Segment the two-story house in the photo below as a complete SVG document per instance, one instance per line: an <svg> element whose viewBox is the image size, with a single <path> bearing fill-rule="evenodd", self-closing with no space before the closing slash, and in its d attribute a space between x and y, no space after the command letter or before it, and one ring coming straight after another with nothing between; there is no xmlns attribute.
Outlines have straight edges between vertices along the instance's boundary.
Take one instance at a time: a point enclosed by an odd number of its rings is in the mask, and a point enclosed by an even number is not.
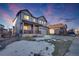
<svg viewBox="0 0 79 59"><path fill-rule="evenodd" d="M0 24L0 37L1 37L3 33L4 25Z"/></svg>
<svg viewBox="0 0 79 59"><path fill-rule="evenodd" d="M14 21L15 25L14 28L15 26L15 30L16 34L20 35L25 34L47 34L48 29L47 25L47 21L45 17L43 16L38 17L34 17L27 9L23 9L25 10L21 10L17 13Z"/></svg>

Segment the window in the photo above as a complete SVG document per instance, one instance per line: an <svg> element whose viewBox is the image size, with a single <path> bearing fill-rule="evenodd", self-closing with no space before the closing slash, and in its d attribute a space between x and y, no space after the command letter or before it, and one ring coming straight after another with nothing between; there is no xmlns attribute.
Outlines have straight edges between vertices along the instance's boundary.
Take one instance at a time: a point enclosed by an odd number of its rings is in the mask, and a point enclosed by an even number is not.
<svg viewBox="0 0 79 59"><path fill-rule="evenodd" d="M41 24L42 23L40 19L39 24Z"/></svg>
<svg viewBox="0 0 79 59"><path fill-rule="evenodd" d="M33 22L36 22L36 20L37 19L33 18Z"/></svg>
<svg viewBox="0 0 79 59"><path fill-rule="evenodd" d="M44 26L46 23L47 22L44 22Z"/></svg>
<svg viewBox="0 0 79 59"><path fill-rule="evenodd" d="M24 25L23 29L26 30L31 30L31 26L26 24L27 25Z"/></svg>
<svg viewBox="0 0 79 59"><path fill-rule="evenodd" d="M25 20L29 20L30 16L26 15L24 15L24 18Z"/></svg>
<svg viewBox="0 0 79 59"><path fill-rule="evenodd" d="M43 24L44 24L43 20L42 23Z"/></svg>
<svg viewBox="0 0 79 59"><path fill-rule="evenodd" d="M49 33L52 34L56 33L55 32L55 30L53 29L49 29Z"/></svg>

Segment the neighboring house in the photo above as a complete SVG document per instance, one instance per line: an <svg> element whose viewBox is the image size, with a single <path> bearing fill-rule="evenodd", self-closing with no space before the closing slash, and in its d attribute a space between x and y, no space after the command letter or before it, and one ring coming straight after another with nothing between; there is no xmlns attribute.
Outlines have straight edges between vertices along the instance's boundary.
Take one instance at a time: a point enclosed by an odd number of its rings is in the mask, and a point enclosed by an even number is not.
<svg viewBox="0 0 79 59"><path fill-rule="evenodd" d="M12 32L10 28L9 30L4 28L5 26L1 24L0 25L0 38L11 37L12 35L12 33L10 32Z"/></svg>
<svg viewBox="0 0 79 59"><path fill-rule="evenodd" d="M4 25L0 24L0 37L2 37L3 33Z"/></svg>
<svg viewBox="0 0 79 59"><path fill-rule="evenodd" d="M58 24L51 25L47 26L49 27L49 34L55 34L62 35L66 35L67 33L67 25L65 24L60 23Z"/></svg>
<svg viewBox="0 0 79 59"><path fill-rule="evenodd" d="M5 29L4 27L3 32L3 37L2 35L3 38L8 37L9 37L9 33L8 29Z"/></svg>
<svg viewBox="0 0 79 59"><path fill-rule="evenodd" d="M79 35L79 28L76 28L74 31L76 35Z"/></svg>
<svg viewBox="0 0 79 59"><path fill-rule="evenodd" d="M10 38L11 37L12 37L13 32L12 34L12 28L9 28L8 34Z"/></svg>
<svg viewBox="0 0 79 59"><path fill-rule="evenodd" d="M16 31L16 30L14 26L13 26L12 31L12 35L14 38Z"/></svg>
<svg viewBox="0 0 79 59"><path fill-rule="evenodd" d="M44 16L36 17L35 17L26 9L22 10L20 10L17 14L14 21L15 24L14 28L15 26L15 32L17 35L28 34L47 34L48 29L47 25L47 21Z"/></svg>

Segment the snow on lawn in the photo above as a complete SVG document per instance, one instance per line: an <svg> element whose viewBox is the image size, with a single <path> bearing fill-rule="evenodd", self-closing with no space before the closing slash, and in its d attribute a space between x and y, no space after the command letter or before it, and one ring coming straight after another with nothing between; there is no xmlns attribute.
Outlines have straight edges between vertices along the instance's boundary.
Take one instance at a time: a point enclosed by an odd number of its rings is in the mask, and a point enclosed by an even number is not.
<svg viewBox="0 0 79 59"><path fill-rule="evenodd" d="M41 40L51 40L49 39L53 40L57 40L55 39L51 39L54 37L50 35L46 35L42 37L38 37L32 38L38 41Z"/></svg>
<svg viewBox="0 0 79 59"><path fill-rule="evenodd" d="M7 46L4 50L0 51L0 55L4 55L7 56L7 55L11 56L15 55L13 56L20 56L18 55L24 56L22 55L27 56L40 55L44 56L43 55L45 56L50 55L52 55L53 51L54 53L54 48L55 46L53 44L45 42L45 41L36 42L38 41L32 41L20 40L22 41L17 41Z"/></svg>
<svg viewBox="0 0 79 59"><path fill-rule="evenodd" d="M62 40L66 41L75 39L75 37L67 36L63 36L51 35L46 35L42 37L36 37L33 39L38 40L51 40L55 41L58 40Z"/></svg>

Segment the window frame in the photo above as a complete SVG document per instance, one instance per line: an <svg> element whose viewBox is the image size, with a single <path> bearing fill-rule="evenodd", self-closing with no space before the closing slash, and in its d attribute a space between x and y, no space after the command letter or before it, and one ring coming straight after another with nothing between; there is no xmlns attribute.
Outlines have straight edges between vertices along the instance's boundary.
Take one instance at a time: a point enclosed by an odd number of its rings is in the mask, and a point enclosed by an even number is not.
<svg viewBox="0 0 79 59"><path fill-rule="evenodd" d="M30 20L30 16L28 15L23 15L24 20L29 20ZM27 19L27 18L28 18L29 19Z"/></svg>

